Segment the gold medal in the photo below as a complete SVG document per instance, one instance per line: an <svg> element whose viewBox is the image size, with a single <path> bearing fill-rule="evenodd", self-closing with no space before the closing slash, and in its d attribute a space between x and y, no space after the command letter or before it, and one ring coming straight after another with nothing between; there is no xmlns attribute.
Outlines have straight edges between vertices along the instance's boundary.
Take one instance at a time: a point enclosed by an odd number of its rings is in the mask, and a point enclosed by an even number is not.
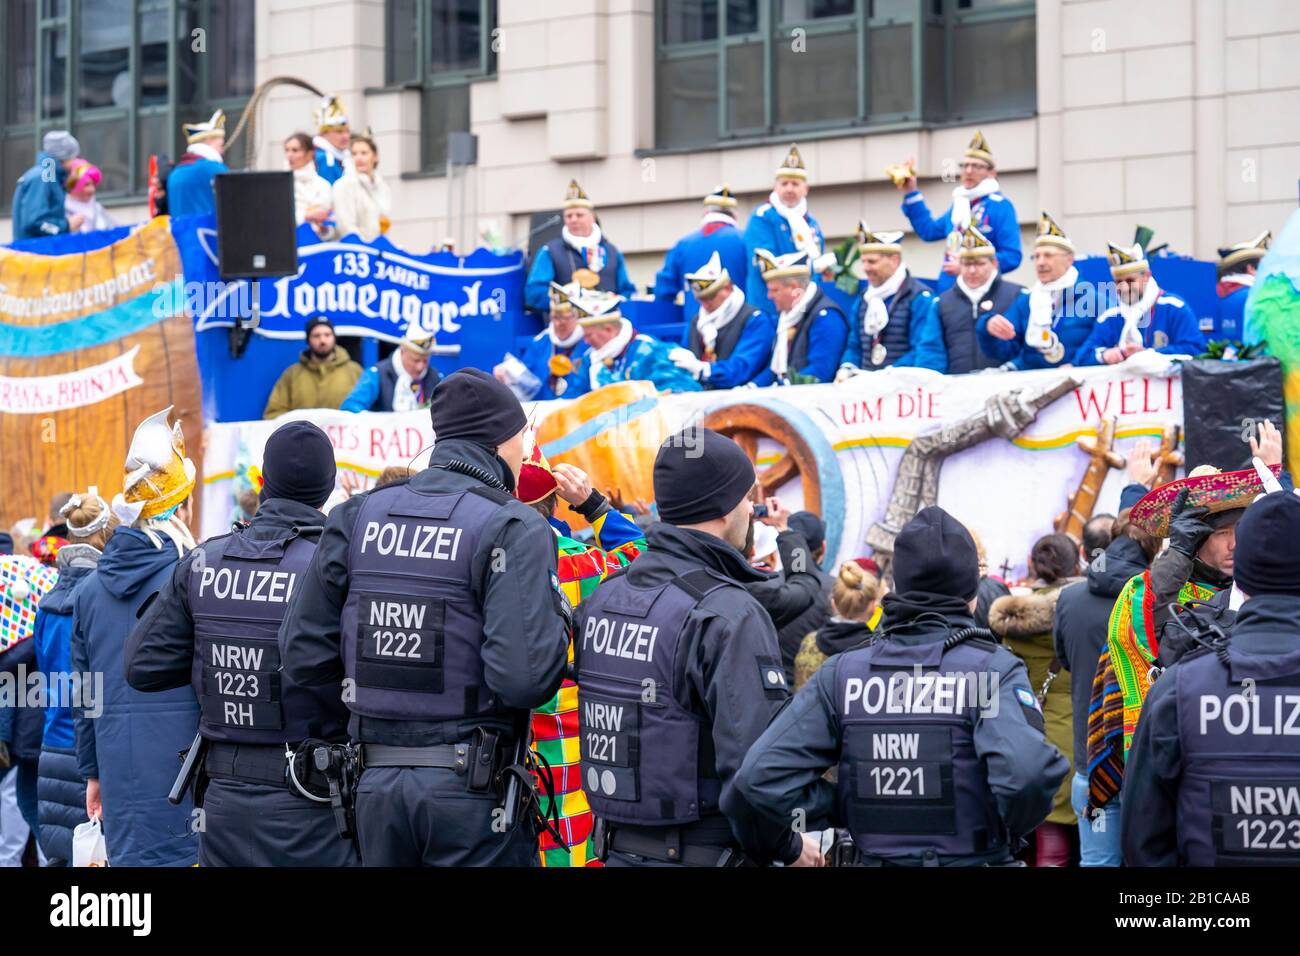
<svg viewBox="0 0 1300 956"><path fill-rule="evenodd" d="M578 283L582 288L588 290L597 288L600 281L599 274L587 268L581 268L574 271L571 278Z"/></svg>
<svg viewBox="0 0 1300 956"><path fill-rule="evenodd" d="M878 342L872 347L871 354L871 361L873 365L880 366L885 360L887 353L886 347L882 344Z"/></svg>

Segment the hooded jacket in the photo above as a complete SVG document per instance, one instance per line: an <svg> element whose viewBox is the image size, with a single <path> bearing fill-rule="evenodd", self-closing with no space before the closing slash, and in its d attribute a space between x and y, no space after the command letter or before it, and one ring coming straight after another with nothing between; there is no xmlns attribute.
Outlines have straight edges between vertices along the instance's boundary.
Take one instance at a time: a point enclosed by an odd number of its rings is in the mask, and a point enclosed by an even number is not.
<svg viewBox="0 0 1300 956"><path fill-rule="evenodd" d="M62 163L46 152L40 150L37 154L35 165L24 173L19 179L12 203L13 237L15 241L64 234L70 230L66 215L64 183L67 175ZM49 178L42 174L47 169L54 170L55 178Z"/></svg>
<svg viewBox="0 0 1300 956"><path fill-rule="evenodd" d="M192 806L187 798L179 807L169 804L166 796L181 766L177 755L190 745L198 728L199 706L190 686L161 693L143 693L132 689L125 680L123 649L141 606L161 588L179 558L175 547L165 537L159 549L142 530L120 527L109 541L95 570L78 586L73 599L72 666L75 671L103 674L103 697L93 701L97 714L82 706L74 708L78 769L83 779L100 781L108 855L112 866L192 866L197 860L197 836L191 829Z"/></svg>
<svg viewBox="0 0 1300 956"><path fill-rule="evenodd" d="M872 633L871 627L867 623L832 618L815 631L805 636L794 659L793 687L796 692L811 678L826 660L833 656L863 644L870 640Z"/></svg>
<svg viewBox="0 0 1300 956"><path fill-rule="evenodd" d="M329 408L338 409L349 396L362 373L361 365L352 360L345 348L336 345L332 356L323 363L312 360L310 349L304 349L297 363L286 369L277 381L266 404L263 418L272 419L286 412L298 409Z"/></svg>
<svg viewBox="0 0 1300 956"><path fill-rule="evenodd" d="M793 678L794 659L805 636L822 625L830 617L830 591L833 583L811 558L812 552L803 533L795 530L786 530L777 535L777 546L782 568L781 572L746 586L751 595L756 598L768 614L777 630L782 662L788 681Z"/></svg>
<svg viewBox="0 0 1300 956"><path fill-rule="evenodd" d="M1138 542L1123 535L1111 543L1099 560L1094 560L1088 569L1087 580L1066 586L1059 594L1052 627L1056 655L1070 674L1071 685L1074 762L1076 773L1087 774L1087 722L1093 683L1101 653L1106 646L1110 618L1116 599L1129 579L1147 569L1147 556Z"/></svg>

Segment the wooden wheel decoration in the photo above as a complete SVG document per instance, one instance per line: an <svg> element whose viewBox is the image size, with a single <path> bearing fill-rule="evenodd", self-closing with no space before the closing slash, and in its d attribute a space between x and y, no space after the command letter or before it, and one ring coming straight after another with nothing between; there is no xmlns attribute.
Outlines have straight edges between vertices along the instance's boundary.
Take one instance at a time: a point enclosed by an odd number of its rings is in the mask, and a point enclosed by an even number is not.
<svg viewBox="0 0 1300 956"><path fill-rule="evenodd" d="M758 470L759 493L764 497L774 495L778 489L791 479L798 477L803 491L803 509L818 514L822 513L822 492L816 456L808 442L791 423L776 415L771 409L756 404L739 404L716 410L704 417L701 424L736 441L757 467L759 440L766 437L780 443L786 450L779 460L767 467Z"/></svg>

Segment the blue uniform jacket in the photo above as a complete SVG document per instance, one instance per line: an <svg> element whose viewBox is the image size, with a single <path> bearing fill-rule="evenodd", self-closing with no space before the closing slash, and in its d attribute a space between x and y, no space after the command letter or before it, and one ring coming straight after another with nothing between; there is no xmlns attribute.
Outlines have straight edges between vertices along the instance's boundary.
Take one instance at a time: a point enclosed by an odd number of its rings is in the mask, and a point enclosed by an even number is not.
<svg viewBox="0 0 1300 956"><path fill-rule="evenodd" d="M1013 203L998 191L972 203L972 222L995 248L999 271L1004 276L1019 266L1022 260L1022 250L1019 224ZM946 240L952 231L951 206L938 218L933 217L920 190L914 190L903 197L902 208L918 237L926 241ZM938 279L938 289L940 293L955 284L955 276L941 272Z"/></svg>
<svg viewBox="0 0 1300 956"><path fill-rule="evenodd" d="M934 294L926 290L914 297L909 311L909 350L896 359L888 362L888 366L929 368L941 373L947 372L948 362L937 298ZM840 364L871 368L862 364L860 332L866 309L866 301L859 295L855 324L849 333ZM894 301L892 296L885 300L886 309ZM865 281L860 288L865 289Z"/></svg>
<svg viewBox="0 0 1300 956"><path fill-rule="evenodd" d="M767 296L767 287L754 261L755 250L762 248L778 256L798 252L787 221L772 206L770 202L765 202L751 214L744 233L746 259L745 286L746 299L775 318L779 313ZM810 213L805 216L825 251L825 235L816 219Z"/></svg>
<svg viewBox="0 0 1300 956"><path fill-rule="evenodd" d="M228 172L228 167L223 163L187 154L168 176L166 189L169 213L174 217L204 214L215 212L215 195L212 181L219 174Z"/></svg>
<svg viewBox="0 0 1300 956"><path fill-rule="evenodd" d="M702 390L702 386L688 373L678 368L668 357L668 353L674 346L643 334L635 334L622 354L614 359L611 365L601 367L597 373L597 388L617 382L639 380L651 381L659 391L685 392Z"/></svg>
<svg viewBox="0 0 1300 956"><path fill-rule="evenodd" d="M527 308L543 313L550 313L550 284L555 278L555 269L548 249L543 245L536 254L525 285L525 304ZM616 293L628 299L638 291L627 273L624 257L621 250L611 246L617 265Z"/></svg>
<svg viewBox="0 0 1300 956"><path fill-rule="evenodd" d="M1238 341L1244 341L1245 329L1245 307L1251 291L1250 286L1238 286L1232 293L1219 299L1215 326L1213 331L1216 338Z"/></svg>
<svg viewBox="0 0 1300 956"><path fill-rule="evenodd" d="M540 388L531 398L538 401L560 398L550 386L549 362L554 353L554 347L547 329L543 329L529 342L519 359L540 382ZM591 348L581 339L573 348L569 356L574 370L564 377L565 386L562 397L567 399L580 396L590 391L589 365L586 360Z"/></svg>
<svg viewBox="0 0 1300 956"><path fill-rule="evenodd" d="M1090 282L1080 279L1071 290L1065 290L1054 312L1053 330L1061 341L1065 352L1058 362L1049 362L1043 352L1025 345L1024 338L1029 322L1031 295L1019 296L1004 316L1015 326L1016 337L1008 342L988 334L987 325L991 316L982 316L977 323L976 332L980 347L988 355L1019 370L1032 370L1057 367L1072 362L1094 328L1097 309L1096 290Z"/></svg>
<svg viewBox="0 0 1300 956"><path fill-rule="evenodd" d="M1182 299L1170 294L1161 294L1147 317L1147 323L1140 326L1144 346L1164 354L1197 356L1204 351L1205 342L1195 315ZM1073 361L1076 366L1089 366L1106 364L1100 355L1107 349L1117 345L1124 325L1123 318L1116 307L1107 310L1099 317L1091 334L1076 354Z"/></svg>
<svg viewBox="0 0 1300 956"><path fill-rule="evenodd" d="M673 300L678 292L683 292L684 315L689 327L699 310L699 304L684 277L703 267L716 251L735 285L739 287L745 283L749 267L745 238L737 226L720 223L710 223L682 238L669 250L663 266L656 275L654 293L656 298ZM764 287L764 295L755 304L767 302Z"/></svg>
<svg viewBox="0 0 1300 956"><path fill-rule="evenodd" d="M703 384L708 389L727 389L741 386L755 380L764 372L768 370L775 342L776 322L772 317L761 311L755 311L749 318L729 357L711 362L710 374ZM739 316L732 321L741 320Z"/></svg>
<svg viewBox="0 0 1300 956"><path fill-rule="evenodd" d="M158 693L142 693L127 686L122 653L140 607L165 584L178 560L177 550L165 536L157 549L142 531L120 527L109 541L95 570L78 586L73 599L72 669L103 676L103 696L95 702L103 711L97 717L84 706L73 708L79 771L84 779L100 780L108 855L112 866L189 866L197 862L197 838L191 827L192 806L188 799L173 807L166 797L181 765L177 755L190 745L198 728L199 706L191 686Z"/></svg>
<svg viewBox="0 0 1300 956"><path fill-rule="evenodd" d="M333 153L317 146L314 153L315 167L318 175L332 186L336 182L344 175L345 165L335 157Z"/></svg>
<svg viewBox="0 0 1300 956"><path fill-rule="evenodd" d="M805 364L794 371L803 376L812 376L824 383L832 382L840 364L850 332L842 314L828 304L817 310L811 317L805 317L804 321L813 323L808 332L809 340ZM764 367L754 381L755 385L762 387L776 383L777 379L770 367Z"/></svg>
<svg viewBox="0 0 1300 956"><path fill-rule="evenodd" d="M65 186L66 172L60 162L44 151L39 151L35 165L19 178L12 202L12 224L14 241L68 233L69 227L65 212ZM52 178L41 175L48 169L54 173Z"/></svg>

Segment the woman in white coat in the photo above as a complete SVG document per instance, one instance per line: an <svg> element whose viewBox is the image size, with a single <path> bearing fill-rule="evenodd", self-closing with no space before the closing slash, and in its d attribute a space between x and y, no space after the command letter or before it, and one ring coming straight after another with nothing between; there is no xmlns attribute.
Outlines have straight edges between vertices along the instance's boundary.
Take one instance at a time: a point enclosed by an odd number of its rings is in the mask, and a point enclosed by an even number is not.
<svg viewBox="0 0 1300 956"><path fill-rule="evenodd" d="M327 239L333 230L330 224L333 201L331 184L317 174L314 159L314 147L310 136L302 132L291 135L284 143L284 151L287 164L293 175L296 224L309 222L320 237Z"/></svg>
<svg viewBox="0 0 1300 956"><path fill-rule="evenodd" d="M351 143L352 167L333 185L334 216L340 237L355 233L368 243L387 231L390 225L391 199L387 184L377 170L378 152L374 141L367 135L353 137Z"/></svg>

